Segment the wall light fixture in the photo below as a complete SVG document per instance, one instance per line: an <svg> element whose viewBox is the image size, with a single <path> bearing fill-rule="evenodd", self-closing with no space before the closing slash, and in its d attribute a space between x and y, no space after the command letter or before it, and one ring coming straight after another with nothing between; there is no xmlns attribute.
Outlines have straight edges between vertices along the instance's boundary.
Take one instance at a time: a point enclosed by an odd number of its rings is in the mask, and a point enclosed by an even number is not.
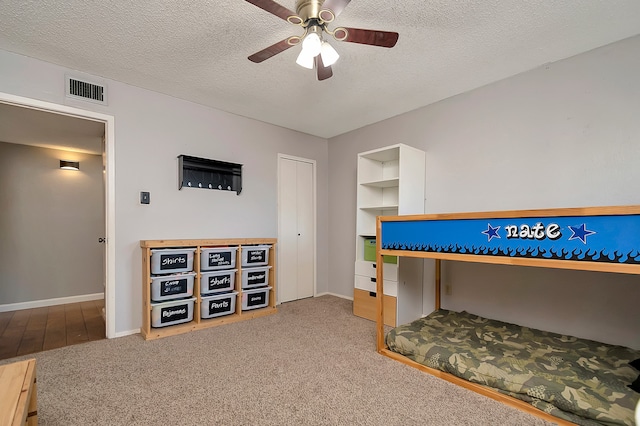
<svg viewBox="0 0 640 426"><path fill-rule="evenodd" d="M60 169L69 170L79 170L79 162L76 161L60 160Z"/></svg>

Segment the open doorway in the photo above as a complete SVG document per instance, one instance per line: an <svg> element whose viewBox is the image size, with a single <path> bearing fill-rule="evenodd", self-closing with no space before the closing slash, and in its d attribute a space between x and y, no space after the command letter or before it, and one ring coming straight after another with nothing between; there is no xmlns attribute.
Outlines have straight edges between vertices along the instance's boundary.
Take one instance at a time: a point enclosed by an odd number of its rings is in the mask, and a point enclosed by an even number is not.
<svg viewBox="0 0 640 426"><path fill-rule="evenodd" d="M61 312L71 319L70 344L78 343L78 318L88 320L84 326L87 334L80 341L93 340L98 336L115 337L114 222L113 132L114 128L114 117L76 108L0 93L0 142L8 155L2 157L24 164L12 166L15 172L7 179L20 180L22 191L13 191L11 196L14 203L25 203L22 209L13 205L12 213L0 214L0 221L15 220L16 214L29 216L28 212L35 206L44 206L45 216L39 216L38 222L59 218L59 225L65 232L48 232L55 224L34 223L28 252L24 253L24 243L32 229L11 236L0 249L5 251L22 246L22 253L8 265L0 263L0 269L28 271L21 276L29 275L30 285L40 286L43 291L39 294L23 282L20 289L8 288L16 283L17 279L0 279L0 310L31 311L29 317L40 319L29 322L31 328L47 323L43 316L44 309L53 313L51 323L60 322ZM91 234L83 237L93 245L83 250L93 253L90 268L85 268L79 263L73 264L74 257L80 263L83 249L78 251L82 233ZM60 170L60 160L80 161L80 172ZM66 256L50 256L65 264L46 263L44 259L48 253L65 250L76 252ZM48 266L45 275L38 275L25 268L36 265L39 259ZM29 191L26 180L41 182L43 192ZM0 312L0 336L2 336L3 320L8 314ZM49 203L42 204L30 197L46 198ZM45 185L57 180L59 185L49 189ZM59 293L51 290L52 285L62 286ZM86 211L86 217L82 220L77 210ZM43 240L39 244L37 238L41 233ZM82 288L83 280L91 283ZM69 221L75 222L75 231ZM0 222L3 227L12 225ZM103 330L96 330L97 323ZM47 237L57 241L46 241ZM95 210L97 203L100 211ZM92 222L92 228L86 227Z"/></svg>

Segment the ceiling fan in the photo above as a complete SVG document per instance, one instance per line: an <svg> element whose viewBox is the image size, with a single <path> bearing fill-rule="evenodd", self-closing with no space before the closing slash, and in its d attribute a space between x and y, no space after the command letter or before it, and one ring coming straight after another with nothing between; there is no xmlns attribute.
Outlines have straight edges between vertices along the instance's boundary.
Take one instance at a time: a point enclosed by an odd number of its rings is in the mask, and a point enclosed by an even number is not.
<svg viewBox="0 0 640 426"><path fill-rule="evenodd" d="M300 36L292 36L274 44L248 57L252 62L259 63L276 55L298 44L302 44L302 49L296 61L300 65L309 69L316 69L318 81L330 78L333 74L331 67L337 60L339 56L335 49L322 37L325 33L340 41L390 48L396 45L399 35L395 32L342 27L331 30L327 27L343 10L351 0L296 0L296 13L271 0L245 0L248 2L292 24L301 26L305 32Z"/></svg>

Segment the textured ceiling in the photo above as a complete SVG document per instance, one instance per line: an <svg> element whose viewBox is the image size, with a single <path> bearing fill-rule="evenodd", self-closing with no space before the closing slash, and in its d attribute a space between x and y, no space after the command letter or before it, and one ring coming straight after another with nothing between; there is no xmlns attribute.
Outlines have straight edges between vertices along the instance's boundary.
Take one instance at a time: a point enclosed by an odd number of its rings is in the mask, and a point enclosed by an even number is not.
<svg viewBox="0 0 640 426"><path fill-rule="evenodd" d="M640 0L407 0L401 1L353 0L330 27L343 26L395 31L400 34L397 46L389 49L329 40L342 56L333 67L334 77L318 82L314 72L294 64L300 47L294 47L259 64L248 61L248 56L291 35L301 35L301 29L242 0L137 1L99 0L24 0L0 2L0 49L40 59L94 75L127 83L255 119L326 138L332 137L542 65L584 52L640 33ZM282 0L281 4L295 11L294 0Z"/></svg>

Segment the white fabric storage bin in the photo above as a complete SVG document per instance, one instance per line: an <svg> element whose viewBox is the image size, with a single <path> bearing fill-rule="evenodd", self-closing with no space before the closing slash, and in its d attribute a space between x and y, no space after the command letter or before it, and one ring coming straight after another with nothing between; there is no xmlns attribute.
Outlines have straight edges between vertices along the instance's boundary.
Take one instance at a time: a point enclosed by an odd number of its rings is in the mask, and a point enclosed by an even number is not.
<svg viewBox="0 0 640 426"><path fill-rule="evenodd" d="M151 304L151 323L152 327L163 327L193 321L193 315L195 298L191 298L189 299L183 299L167 302Z"/></svg>
<svg viewBox="0 0 640 426"><path fill-rule="evenodd" d="M169 274L181 272L188 272L193 270L193 264L195 248L181 248L177 249L155 249L151 250L151 274Z"/></svg>
<svg viewBox="0 0 640 426"><path fill-rule="evenodd" d="M269 302L269 295L271 287L269 286L260 288L248 290L243 290L242 295L242 310L248 310L262 308L268 306Z"/></svg>
<svg viewBox="0 0 640 426"><path fill-rule="evenodd" d="M238 292L232 292L214 295L201 298L200 314L203 319L218 317L235 313L235 309L237 296Z"/></svg>
<svg viewBox="0 0 640 426"><path fill-rule="evenodd" d="M270 245L250 245L244 246L243 244L242 249L242 266L245 267L263 266L268 264L269 260L269 251L271 247Z"/></svg>
<svg viewBox="0 0 640 426"><path fill-rule="evenodd" d="M193 294L193 289L195 273L183 273L185 274L164 275L151 277L151 301L164 301L179 298L191 297Z"/></svg>
<svg viewBox="0 0 640 426"><path fill-rule="evenodd" d="M206 271L224 269L231 269L235 268L237 247L201 247L200 262L200 271Z"/></svg>
<svg viewBox="0 0 640 426"><path fill-rule="evenodd" d="M245 289L269 285L269 270L272 266L268 266L264 267L242 269L242 288Z"/></svg>
<svg viewBox="0 0 640 426"><path fill-rule="evenodd" d="M224 270L209 272L205 272L201 273L200 286L200 293L203 295L218 292L229 291L234 290L235 278L237 269L232 269L230 270Z"/></svg>

